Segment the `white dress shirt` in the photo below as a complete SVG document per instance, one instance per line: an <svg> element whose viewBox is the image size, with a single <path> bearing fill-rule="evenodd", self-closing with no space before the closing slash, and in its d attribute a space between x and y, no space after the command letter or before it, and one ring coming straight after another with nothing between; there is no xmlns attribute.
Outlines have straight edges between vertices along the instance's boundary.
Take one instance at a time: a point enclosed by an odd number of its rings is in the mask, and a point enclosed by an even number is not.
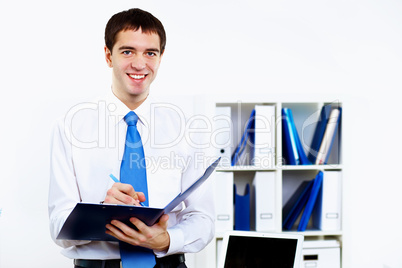
<svg viewBox="0 0 402 268"><path fill-rule="evenodd" d="M118 242L55 240L66 219L76 204L80 202L98 203L104 200L107 190L111 188L114 182L109 176L110 173L119 178L121 161L123 155L127 125L123 118L130 110L111 91L108 95L93 102L79 104L71 108L63 119L58 121L54 129L51 150L51 167L49 193L49 214L51 235L55 243L63 247L62 254L70 258L79 259L120 259ZM170 104L158 103L149 96L135 112L139 117L137 127L142 139L146 161L149 202L149 206L162 208L181 192L188 188L195 180L201 176L207 166L206 157L200 149L195 148L195 143L201 144L202 136L191 127L190 132L180 109ZM167 252L154 252L159 257L176 253L197 252L202 249L211 241L214 234L214 204L211 179L205 183L169 214L168 231L170 238L170 246Z"/></svg>

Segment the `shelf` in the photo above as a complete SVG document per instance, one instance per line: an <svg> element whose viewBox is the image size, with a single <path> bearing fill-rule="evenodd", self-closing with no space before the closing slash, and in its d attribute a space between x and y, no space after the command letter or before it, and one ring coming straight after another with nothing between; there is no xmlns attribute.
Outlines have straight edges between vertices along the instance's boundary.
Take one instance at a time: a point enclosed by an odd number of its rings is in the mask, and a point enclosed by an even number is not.
<svg viewBox="0 0 402 268"><path fill-rule="evenodd" d="M216 171L227 172L246 171L275 171L278 169L276 168L261 168L248 165L250 166L238 166L222 167L218 167L216 170Z"/></svg>
<svg viewBox="0 0 402 268"><path fill-rule="evenodd" d="M272 168L262 168L251 166L243 165L245 166L218 167L215 171L226 172L247 171L267 171L288 170L296 170L294 171L303 170L342 170L343 166L341 165L289 165L279 166Z"/></svg>
<svg viewBox="0 0 402 268"><path fill-rule="evenodd" d="M306 237L321 237L326 236L324 237L338 236L342 236L344 232L340 231L328 231L312 230L308 230L303 232L293 231L286 231L280 232L278 233L293 234L300 234ZM215 238L218 239L222 239L224 235L223 231L215 234ZM249 231L252 232L254 231Z"/></svg>
<svg viewBox="0 0 402 268"><path fill-rule="evenodd" d="M308 230L303 232L291 231L283 231L283 233L296 234L301 234L306 237L319 236L342 236L343 232L341 231L328 231L312 230Z"/></svg>
<svg viewBox="0 0 402 268"><path fill-rule="evenodd" d="M286 165L282 166L278 166L277 169L284 170L342 170L342 165Z"/></svg>
<svg viewBox="0 0 402 268"><path fill-rule="evenodd" d="M231 231L235 223L235 214L233 202L235 184L238 197L244 194L250 195L250 226L251 232L259 231L268 233L297 234L302 235L308 240L315 241L331 239L341 242L343 238L342 195L342 178L344 177L342 153L342 120L334 135L333 142L329 155L326 159L326 165L284 165L293 162L286 158L287 147L283 140L283 127L282 108L288 108L292 110L294 124L305 154L311 150L317 127L324 106L329 104L333 108L342 107L342 103L322 100L312 101L276 101L271 97L259 98L254 101L247 99L229 101L226 95L221 101L215 101L215 108L219 107L217 115L221 118L230 118L229 122L222 119L217 120L215 128L214 144L221 144L223 148L215 147L216 154L226 160L222 166L218 166L216 170L217 215L224 216L216 220L215 247L214 255L207 258L209 262L208 267L216 267L216 260L219 254L217 243L223 238L225 231ZM316 177L319 170L325 174L327 187L321 186L322 191L327 197L331 195L335 203L329 202L325 198L325 209L314 209L309 219L306 231L299 232L295 227L300 224L300 214L290 231L282 229L284 213L288 213L288 207L293 204L291 199L298 189ZM230 166L232 153L243 136L253 110L255 111L255 133L266 134L271 137L265 139L260 137L254 140L256 147L249 146L244 148L242 161L237 162L245 165ZM337 222L327 221L317 223L319 219L329 219L320 214L327 210L335 211ZM323 229L332 231L322 231L313 225ZM272 106L269 108L263 108L259 106ZM264 163L261 167L255 163ZM323 194L316 199L323 198ZM257 147L262 144L266 147ZM247 193L244 189L250 189ZM258 153L258 157L253 157ZM331 203L331 208L327 207ZM340 249L342 251L342 243Z"/></svg>

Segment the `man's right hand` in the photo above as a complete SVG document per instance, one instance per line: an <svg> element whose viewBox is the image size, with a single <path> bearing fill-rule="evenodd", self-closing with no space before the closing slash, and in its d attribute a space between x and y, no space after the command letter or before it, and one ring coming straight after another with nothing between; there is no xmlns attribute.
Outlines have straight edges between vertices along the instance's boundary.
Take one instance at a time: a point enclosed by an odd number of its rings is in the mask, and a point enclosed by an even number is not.
<svg viewBox="0 0 402 268"><path fill-rule="evenodd" d="M107 191L107 195L105 198L104 203L115 204L119 204L132 205L141 206L140 202L144 202L145 200L145 195L141 192L136 192L132 186L133 185L122 183L117 182L113 184L112 188L111 188Z"/></svg>

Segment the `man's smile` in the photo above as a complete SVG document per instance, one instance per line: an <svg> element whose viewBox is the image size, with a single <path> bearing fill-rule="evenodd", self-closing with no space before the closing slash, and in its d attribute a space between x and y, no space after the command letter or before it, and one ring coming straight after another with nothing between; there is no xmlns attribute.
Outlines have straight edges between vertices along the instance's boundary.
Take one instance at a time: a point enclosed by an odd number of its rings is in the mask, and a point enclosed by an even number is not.
<svg viewBox="0 0 402 268"><path fill-rule="evenodd" d="M144 74L139 75L133 74L129 74L130 77L134 79L139 80L144 78L147 76Z"/></svg>

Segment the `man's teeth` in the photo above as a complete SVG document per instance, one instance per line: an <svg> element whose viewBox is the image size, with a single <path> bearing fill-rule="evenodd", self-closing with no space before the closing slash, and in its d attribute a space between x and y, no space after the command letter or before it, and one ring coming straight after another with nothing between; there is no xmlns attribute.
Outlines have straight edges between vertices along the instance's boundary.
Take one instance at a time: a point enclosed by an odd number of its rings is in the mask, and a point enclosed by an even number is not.
<svg viewBox="0 0 402 268"><path fill-rule="evenodd" d="M130 75L131 78L136 79L142 79L146 76L144 75Z"/></svg>

